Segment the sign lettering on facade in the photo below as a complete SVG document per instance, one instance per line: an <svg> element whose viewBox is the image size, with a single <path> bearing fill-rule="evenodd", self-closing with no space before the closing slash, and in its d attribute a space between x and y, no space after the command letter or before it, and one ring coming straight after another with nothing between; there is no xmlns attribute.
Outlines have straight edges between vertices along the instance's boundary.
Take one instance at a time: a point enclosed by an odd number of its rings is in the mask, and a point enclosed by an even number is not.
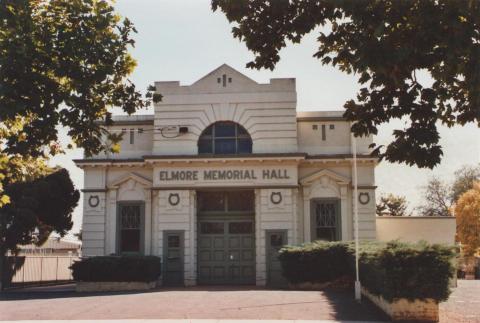
<svg viewBox="0 0 480 323"><path fill-rule="evenodd" d="M220 170L216 169L210 170L163 170L159 171L159 179L161 182L178 181L212 181L235 180L259 180L257 179L266 180L287 180L291 178L287 169L255 169L233 170Z"/></svg>

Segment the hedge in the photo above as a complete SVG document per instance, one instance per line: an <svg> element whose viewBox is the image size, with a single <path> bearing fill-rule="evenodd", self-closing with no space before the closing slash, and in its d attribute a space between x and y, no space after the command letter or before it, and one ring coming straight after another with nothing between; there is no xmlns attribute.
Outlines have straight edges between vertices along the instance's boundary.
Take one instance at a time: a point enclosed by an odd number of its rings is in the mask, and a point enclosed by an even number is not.
<svg viewBox="0 0 480 323"><path fill-rule="evenodd" d="M390 301L399 298L406 298L410 300L431 298L439 302L447 299L450 293L449 281L453 276L455 271L452 260L456 257L456 248L447 246L422 242L414 244L393 241L388 243L374 242L362 242L360 246L360 256L359 260L360 278L363 287L367 288L372 294L379 295ZM355 251L353 242L315 242L299 246L286 246L280 252L279 257L284 275L289 282L295 284L304 282L321 283L335 280L345 276L355 277Z"/></svg>
<svg viewBox="0 0 480 323"><path fill-rule="evenodd" d="M161 261L159 257L153 256L99 256L97 257L85 258L72 264L71 268L74 281L107 282L149 282L157 280L161 273Z"/></svg>

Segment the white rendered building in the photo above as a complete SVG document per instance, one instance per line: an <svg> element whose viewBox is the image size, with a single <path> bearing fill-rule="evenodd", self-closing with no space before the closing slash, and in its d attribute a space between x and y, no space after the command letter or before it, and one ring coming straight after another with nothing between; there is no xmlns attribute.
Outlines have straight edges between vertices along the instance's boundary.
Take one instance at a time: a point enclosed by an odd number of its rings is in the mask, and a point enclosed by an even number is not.
<svg viewBox="0 0 480 323"><path fill-rule="evenodd" d="M297 112L295 79L271 79L269 84L259 84L225 64L191 85L185 86L177 82L155 82L156 90L163 95L162 103L155 104L154 115L118 116L109 131L124 131L120 153L76 160L76 164L85 171L83 230L83 255L88 256L119 254L140 254L161 256L164 270L163 283L172 285L219 284L276 284L282 282L276 252L282 244L298 244L315 240L352 240L354 236L353 203L355 197L359 202L359 239L375 239L375 183L374 170L377 160L369 156L369 148L372 138L357 138L358 166L358 196L353 196L352 177L353 164L350 125L342 116L343 111Z"/></svg>

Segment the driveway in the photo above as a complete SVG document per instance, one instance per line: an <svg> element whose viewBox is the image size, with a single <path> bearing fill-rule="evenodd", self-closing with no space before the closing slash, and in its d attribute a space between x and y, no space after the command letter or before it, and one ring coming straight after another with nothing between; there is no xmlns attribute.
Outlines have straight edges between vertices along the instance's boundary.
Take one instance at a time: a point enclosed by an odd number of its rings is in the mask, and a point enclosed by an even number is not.
<svg viewBox="0 0 480 323"><path fill-rule="evenodd" d="M440 322L471 323L480 323L480 280L458 280L458 287L453 289L452 293L449 298L448 301L440 304Z"/></svg>
<svg viewBox="0 0 480 323"><path fill-rule="evenodd" d="M12 291L3 294L0 299L0 320L64 320L135 319L235 319L302 320L388 321L387 317L365 299L360 305L353 300L353 292L337 291L294 291L272 290L253 287L199 287L172 289L162 289L146 292L80 294L73 291L71 286L34 288Z"/></svg>

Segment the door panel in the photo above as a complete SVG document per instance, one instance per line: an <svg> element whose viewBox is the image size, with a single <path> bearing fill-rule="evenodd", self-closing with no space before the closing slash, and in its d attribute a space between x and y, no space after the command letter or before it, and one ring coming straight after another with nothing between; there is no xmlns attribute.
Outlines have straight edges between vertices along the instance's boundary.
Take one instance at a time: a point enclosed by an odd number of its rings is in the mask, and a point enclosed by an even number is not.
<svg viewBox="0 0 480 323"><path fill-rule="evenodd" d="M164 255L163 259L164 267L164 276L163 281L165 286L182 286L184 283L184 278L183 273L184 269L183 256L184 243L183 232L170 232L166 231L164 234Z"/></svg>
<svg viewBox="0 0 480 323"><path fill-rule="evenodd" d="M278 258L279 251L283 246L287 244L287 230L279 230L277 231L267 231L266 237L267 259L267 284L272 287L286 287L288 284L282 273L281 263Z"/></svg>
<svg viewBox="0 0 480 323"><path fill-rule="evenodd" d="M255 279L254 221L251 217L245 218L238 218L232 219L231 216L227 219L203 220L199 218L198 255L198 280L199 284L255 284Z"/></svg>

